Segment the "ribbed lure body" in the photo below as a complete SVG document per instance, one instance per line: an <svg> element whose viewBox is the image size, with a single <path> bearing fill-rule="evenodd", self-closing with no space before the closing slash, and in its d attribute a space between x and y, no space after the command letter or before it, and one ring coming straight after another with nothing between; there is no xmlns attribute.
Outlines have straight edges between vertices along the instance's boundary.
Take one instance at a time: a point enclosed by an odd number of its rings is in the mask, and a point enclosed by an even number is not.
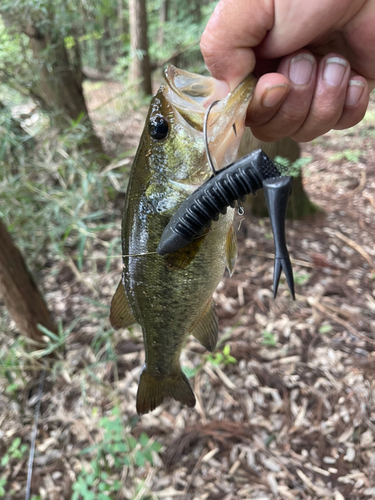
<svg viewBox="0 0 375 500"><path fill-rule="evenodd" d="M259 149L220 170L189 196L176 212L165 229L157 249L158 254L162 255L175 252L189 244L205 232L205 228L210 227L212 221L217 219L220 213L224 214L229 206L234 207L236 201L243 200L248 194L255 194L259 189L264 188L273 230L276 248L275 259L275 273L274 290L276 295L281 269L284 269L291 292L294 298L293 276L288 252L285 241L285 219L286 209L291 189L291 177L282 175L283 167L274 163L263 151Z"/></svg>

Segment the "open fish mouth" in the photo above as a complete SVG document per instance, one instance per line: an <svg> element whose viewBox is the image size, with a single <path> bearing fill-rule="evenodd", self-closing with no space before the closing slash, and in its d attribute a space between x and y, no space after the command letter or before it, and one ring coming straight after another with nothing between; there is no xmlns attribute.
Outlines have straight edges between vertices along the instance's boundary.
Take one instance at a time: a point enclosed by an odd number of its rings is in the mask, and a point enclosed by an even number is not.
<svg viewBox="0 0 375 500"><path fill-rule="evenodd" d="M215 168L220 169L231 161L236 154L245 128L245 117L247 108L251 100L257 77L251 74L223 99L218 102L211 110L208 118L207 129L208 144ZM164 86L164 94L174 109L178 112L181 124L181 117L187 126L188 125L203 136L203 122L208 107L215 100L218 93L218 82L212 77L198 75L182 70L170 65L165 69L165 77L167 85Z"/></svg>

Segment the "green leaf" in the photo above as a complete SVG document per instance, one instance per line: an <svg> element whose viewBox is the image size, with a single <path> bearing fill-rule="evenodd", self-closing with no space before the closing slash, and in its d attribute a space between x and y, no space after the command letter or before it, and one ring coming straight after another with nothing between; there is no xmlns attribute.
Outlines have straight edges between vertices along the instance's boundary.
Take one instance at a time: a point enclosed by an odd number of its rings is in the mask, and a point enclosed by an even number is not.
<svg viewBox="0 0 375 500"><path fill-rule="evenodd" d="M151 447L152 450L158 453L162 448L162 445L158 442L156 441L152 443L150 447Z"/></svg>
<svg viewBox="0 0 375 500"><path fill-rule="evenodd" d="M11 453L14 453L19 447L21 443L21 439L22 438L18 437L13 440L9 449L10 454Z"/></svg>
<svg viewBox="0 0 375 500"><path fill-rule="evenodd" d="M142 433L139 438L139 441L142 447L147 445L149 441L150 438L149 438L147 434L143 433Z"/></svg>
<svg viewBox="0 0 375 500"><path fill-rule="evenodd" d="M132 436L128 436L128 442L130 449L134 449L137 445L137 440Z"/></svg>
<svg viewBox="0 0 375 500"><path fill-rule="evenodd" d="M152 455L151 450L152 449L148 448L143 451L143 453L145 458L152 466L153 462L153 458Z"/></svg>
<svg viewBox="0 0 375 500"><path fill-rule="evenodd" d="M83 234L82 233L79 243L78 248L78 252L77 265L79 270L82 271L83 261L84 252L87 239L87 235Z"/></svg>
<svg viewBox="0 0 375 500"><path fill-rule="evenodd" d="M107 484L102 482L101 481L98 485L98 490L101 492L106 491L107 487Z"/></svg>
<svg viewBox="0 0 375 500"><path fill-rule="evenodd" d="M122 442L114 444L113 449L114 452L119 453L125 453L129 451L129 448L125 442Z"/></svg>
<svg viewBox="0 0 375 500"><path fill-rule="evenodd" d="M192 378L196 375L199 370L199 368L193 367L195 368L183 367L182 368L182 369L187 378Z"/></svg>
<svg viewBox="0 0 375 500"><path fill-rule="evenodd" d="M324 324L326 325L322 325L319 329L319 333L323 334L328 333L330 333L332 331L333 327L329 324Z"/></svg>
<svg viewBox="0 0 375 500"><path fill-rule="evenodd" d="M95 476L92 474L90 474L86 477L86 481L89 486L92 486L94 484L95 480Z"/></svg>
<svg viewBox="0 0 375 500"><path fill-rule="evenodd" d="M145 457L143 453L141 451L137 450L135 454L135 462L138 467L143 467L143 466L145 462Z"/></svg>
<svg viewBox="0 0 375 500"><path fill-rule="evenodd" d="M119 491L121 489L121 485L122 485L120 481L116 480L115 480L112 486L112 489L115 491Z"/></svg>
<svg viewBox="0 0 375 500"><path fill-rule="evenodd" d="M226 344L223 349L223 355L225 356L229 356L230 352L230 345L228 344Z"/></svg>

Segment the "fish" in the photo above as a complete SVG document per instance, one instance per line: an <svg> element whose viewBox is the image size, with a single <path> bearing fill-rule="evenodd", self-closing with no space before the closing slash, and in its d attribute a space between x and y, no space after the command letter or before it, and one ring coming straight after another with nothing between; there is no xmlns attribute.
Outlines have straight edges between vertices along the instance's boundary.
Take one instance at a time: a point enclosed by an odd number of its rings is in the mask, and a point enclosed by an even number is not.
<svg viewBox="0 0 375 500"><path fill-rule="evenodd" d="M145 351L145 360L139 379L136 403L137 414L143 414L153 410L169 397L191 408L196 402L194 393L180 365L180 354L188 336L192 335L209 351L214 351L218 338L218 324L213 295L227 268L232 275L237 255L237 245L233 223L234 210L230 208L206 229L204 234L182 249L161 257L156 252L162 234L175 212L188 196L211 176L212 172L206 156L203 126L206 110L217 94L216 82L212 77L199 75L182 70L170 65L164 70L165 81L152 98L137 152L134 159L127 189L122 224L123 273L111 303L110 320L113 329L126 328L137 322L142 328ZM234 160L245 128L245 116L256 82L256 77L251 74L211 110L207 127L208 145L215 168L219 170Z"/></svg>

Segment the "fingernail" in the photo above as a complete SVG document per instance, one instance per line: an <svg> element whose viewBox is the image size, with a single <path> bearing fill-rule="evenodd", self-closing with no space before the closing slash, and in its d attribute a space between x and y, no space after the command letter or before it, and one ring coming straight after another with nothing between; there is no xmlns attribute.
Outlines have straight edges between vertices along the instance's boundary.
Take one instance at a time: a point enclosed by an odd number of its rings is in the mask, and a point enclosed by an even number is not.
<svg viewBox="0 0 375 500"><path fill-rule="evenodd" d="M315 61L314 57L310 54L305 53L301 53L291 59L290 64L289 73L289 77L291 81L297 85L302 85L306 84L310 81Z"/></svg>
<svg viewBox="0 0 375 500"><path fill-rule="evenodd" d="M352 106L357 104L360 99L362 94L365 87L365 85L363 81L353 79L349 81L349 84L346 97L345 104L345 105Z"/></svg>
<svg viewBox="0 0 375 500"><path fill-rule="evenodd" d="M274 107L281 103L289 91L289 85L285 84L281 84L279 85L275 85L267 88L263 95L262 100L262 105L265 107Z"/></svg>
<svg viewBox="0 0 375 500"><path fill-rule="evenodd" d="M347 68L348 63L343 59L339 57L331 57L326 60L323 75L324 80L331 86L338 87L341 83Z"/></svg>

